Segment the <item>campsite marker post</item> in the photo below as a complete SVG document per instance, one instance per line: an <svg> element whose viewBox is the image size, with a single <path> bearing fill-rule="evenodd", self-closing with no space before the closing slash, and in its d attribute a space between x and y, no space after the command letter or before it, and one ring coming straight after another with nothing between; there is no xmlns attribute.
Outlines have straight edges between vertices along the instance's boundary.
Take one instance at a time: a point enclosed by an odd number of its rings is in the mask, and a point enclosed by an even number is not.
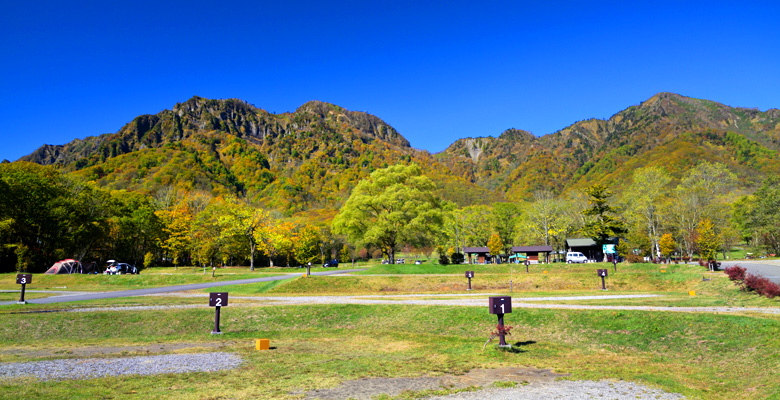
<svg viewBox="0 0 780 400"><path fill-rule="evenodd" d="M210 334L222 334L219 327L220 315L220 310L222 306L228 306L228 292L218 292L216 293L210 293L209 306L216 308L215 313L215 322L214 329Z"/></svg>
<svg viewBox="0 0 780 400"><path fill-rule="evenodd" d="M526 258L525 262L524 263L526 267L526 272L529 273L529 265L530 263L528 259Z"/></svg>
<svg viewBox="0 0 780 400"><path fill-rule="evenodd" d="M474 271L466 271L465 273L465 277L468 278L468 289L466 290L472 290L471 285L471 278L475 277L474 276Z"/></svg>
<svg viewBox="0 0 780 400"><path fill-rule="evenodd" d="M503 318L505 313L512 313L511 304L511 296L497 296L495 297L489 297L489 310L490 314L496 314L498 318L498 327L499 337L499 346L508 347L508 345L505 340L505 336L503 333L504 322Z"/></svg>
<svg viewBox="0 0 780 400"><path fill-rule="evenodd" d="M16 304L26 304L26 301L24 299L25 292L26 286L27 283L31 283L31 279L32 275L30 274L17 274L16 284L22 284L21 289L21 295L19 300Z"/></svg>
<svg viewBox="0 0 780 400"><path fill-rule="evenodd" d="M598 269L597 272L598 276L602 277L601 278L602 284L602 290L606 290L605 285L605 276L606 278L608 274L608 270L606 269Z"/></svg>
<svg viewBox="0 0 780 400"><path fill-rule="evenodd" d="M615 273L617 270L617 255L615 255L614 259L613 257L613 263Z"/></svg>

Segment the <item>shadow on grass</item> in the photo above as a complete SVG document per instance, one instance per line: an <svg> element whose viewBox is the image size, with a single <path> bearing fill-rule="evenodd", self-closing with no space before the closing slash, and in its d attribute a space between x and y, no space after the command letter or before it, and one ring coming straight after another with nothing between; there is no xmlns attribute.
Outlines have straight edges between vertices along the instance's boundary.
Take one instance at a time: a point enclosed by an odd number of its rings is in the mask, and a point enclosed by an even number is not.
<svg viewBox="0 0 780 400"><path fill-rule="evenodd" d="M523 349L523 347L531 345L537 343L534 341L525 341L521 342L517 342L513 344L511 344L511 347L496 347L499 349L506 352L515 353L525 353L528 351Z"/></svg>

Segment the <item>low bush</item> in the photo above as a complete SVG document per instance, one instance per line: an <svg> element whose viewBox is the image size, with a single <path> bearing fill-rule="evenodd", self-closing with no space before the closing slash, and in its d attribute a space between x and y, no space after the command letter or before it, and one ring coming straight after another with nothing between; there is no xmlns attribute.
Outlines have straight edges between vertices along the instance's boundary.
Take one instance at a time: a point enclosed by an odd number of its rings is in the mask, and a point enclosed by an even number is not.
<svg viewBox="0 0 780 400"><path fill-rule="evenodd" d="M450 259L453 265L454 264L463 264L465 260L465 256L461 253L455 252L450 255Z"/></svg>
<svg viewBox="0 0 780 400"><path fill-rule="evenodd" d="M758 294L771 299L780 295L780 286L766 278L752 274L748 274L743 282L744 288L749 291L754 291Z"/></svg>
<svg viewBox="0 0 780 400"><path fill-rule="evenodd" d="M734 267L728 267L723 270L728 275L729 279L733 281L737 281L738 284L745 280L746 274L746 269L737 265L732 266Z"/></svg>
<svg viewBox="0 0 780 400"><path fill-rule="evenodd" d="M626 260L630 263L643 263L644 261L644 257L639 255L629 254L626 256Z"/></svg>

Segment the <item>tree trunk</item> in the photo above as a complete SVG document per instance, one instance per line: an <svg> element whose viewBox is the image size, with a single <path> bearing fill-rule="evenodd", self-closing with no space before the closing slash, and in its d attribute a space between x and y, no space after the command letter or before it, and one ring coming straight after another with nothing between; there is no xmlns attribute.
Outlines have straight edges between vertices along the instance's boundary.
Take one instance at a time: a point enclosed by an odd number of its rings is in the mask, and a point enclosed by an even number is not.
<svg viewBox="0 0 780 400"><path fill-rule="evenodd" d="M255 248L255 244L250 241L250 271L254 271L254 258Z"/></svg>

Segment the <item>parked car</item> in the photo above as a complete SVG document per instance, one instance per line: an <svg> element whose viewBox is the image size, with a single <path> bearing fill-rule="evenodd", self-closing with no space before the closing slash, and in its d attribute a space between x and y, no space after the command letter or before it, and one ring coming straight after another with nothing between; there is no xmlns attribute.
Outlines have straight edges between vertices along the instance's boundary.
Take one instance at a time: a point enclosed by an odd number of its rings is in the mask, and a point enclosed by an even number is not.
<svg viewBox="0 0 780 400"><path fill-rule="evenodd" d="M569 263L586 263L588 262L588 258L586 256L579 252L567 252L566 255L566 262Z"/></svg>
<svg viewBox="0 0 780 400"><path fill-rule="evenodd" d="M323 266L325 268L332 267L337 268L338 266L338 261L337 259L333 259L331 260L326 262Z"/></svg>
<svg viewBox="0 0 780 400"><path fill-rule="evenodd" d="M139 273L138 269L134 266L126 263L119 263L113 260L109 260L106 270L103 274L137 274Z"/></svg>

